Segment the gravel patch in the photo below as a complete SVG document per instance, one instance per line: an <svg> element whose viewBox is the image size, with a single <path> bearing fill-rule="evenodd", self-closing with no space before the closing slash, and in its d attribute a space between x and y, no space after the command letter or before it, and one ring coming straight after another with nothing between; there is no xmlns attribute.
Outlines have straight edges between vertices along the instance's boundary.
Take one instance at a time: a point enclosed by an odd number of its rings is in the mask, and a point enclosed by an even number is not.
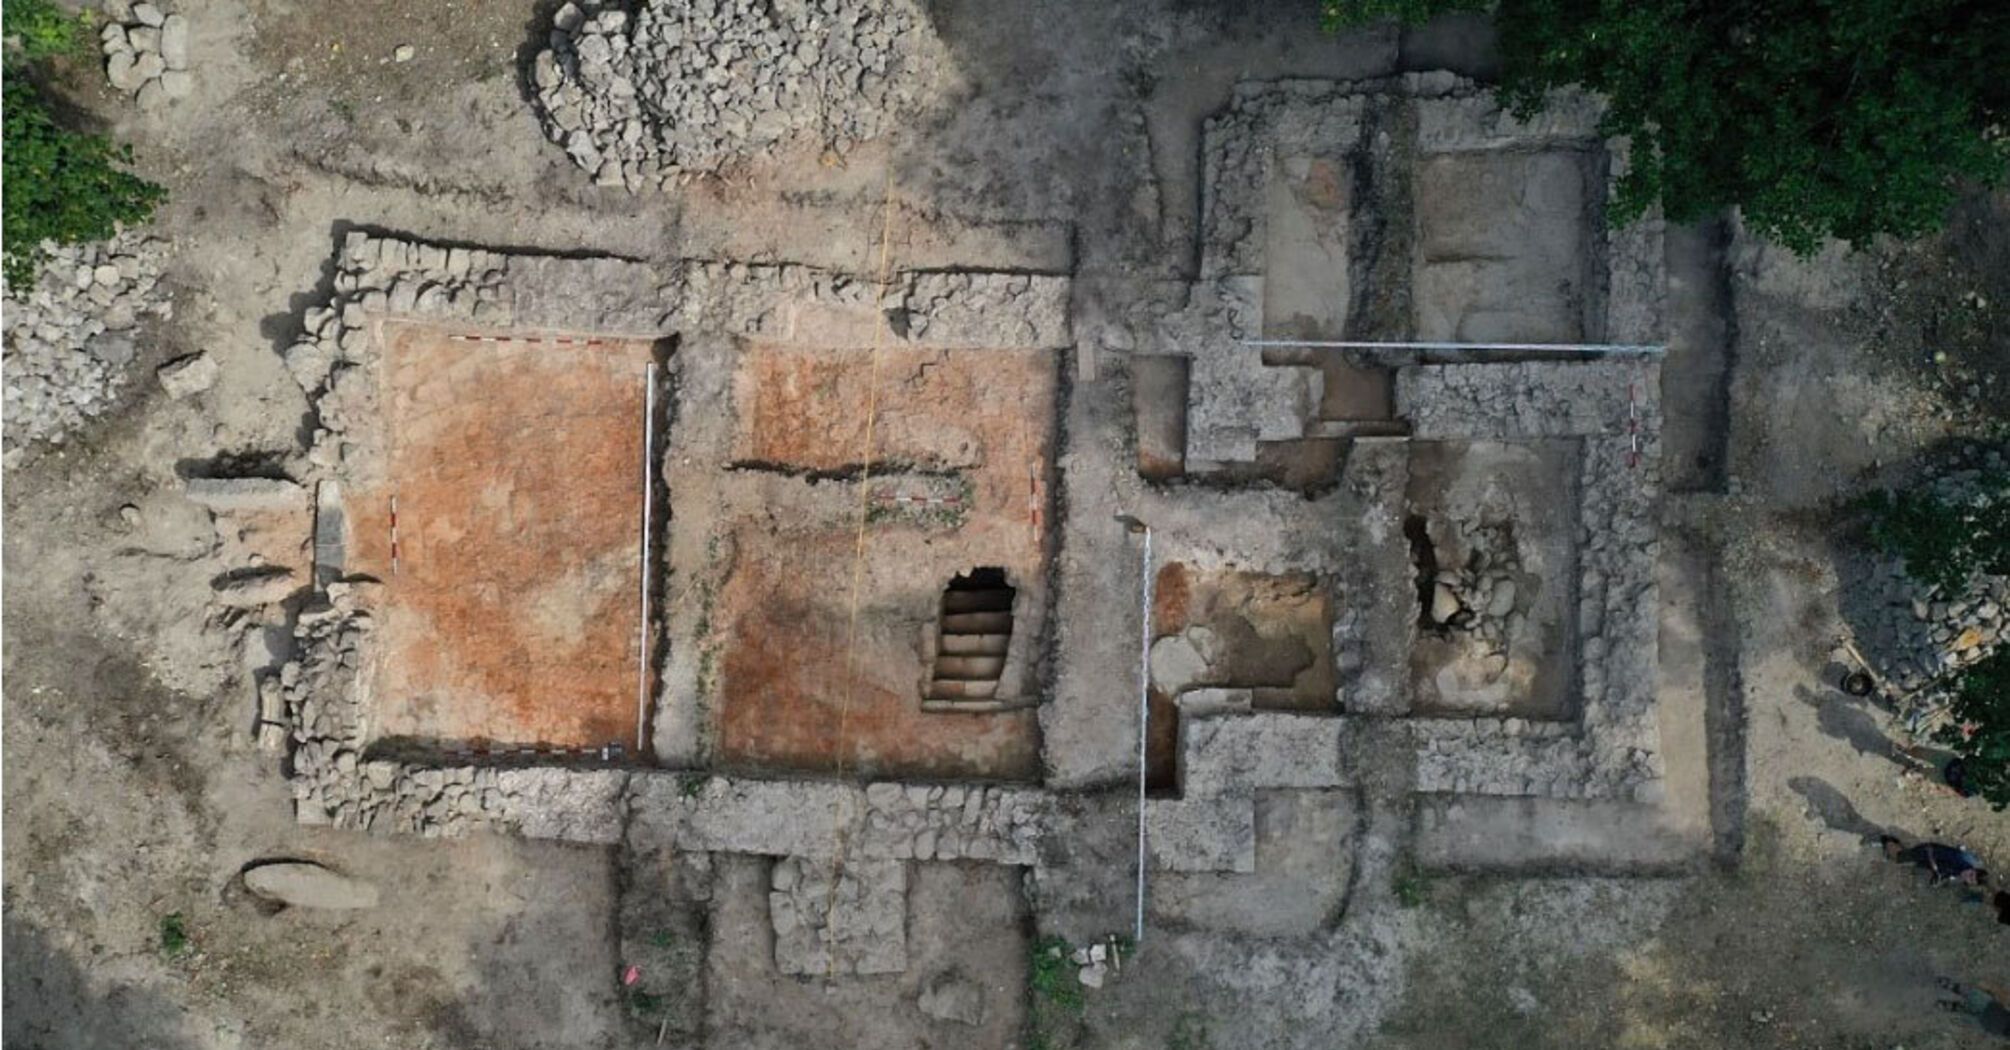
<svg viewBox="0 0 2010 1050"><path fill-rule="evenodd" d="M52 247L32 289L5 289L4 382L4 444L10 452L34 442L60 444L90 420L111 408L119 390L128 380L139 351L139 325L144 316L169 317L172 311L167 289L159 282L166 244L131 230L104 242Z"/></svg>
<svg viewBox="0 0 2010 1050"><path fill-rule="evenodd" d="M689 172L711 172L780 145L817 139L836 154L885 132L929 97L944 64L941 46L918 6L906 0L645 0L630 11L614 5L568 3L555 14L548 47L535 58L533 77L546 134L600 184L639 190Z"/></svg>

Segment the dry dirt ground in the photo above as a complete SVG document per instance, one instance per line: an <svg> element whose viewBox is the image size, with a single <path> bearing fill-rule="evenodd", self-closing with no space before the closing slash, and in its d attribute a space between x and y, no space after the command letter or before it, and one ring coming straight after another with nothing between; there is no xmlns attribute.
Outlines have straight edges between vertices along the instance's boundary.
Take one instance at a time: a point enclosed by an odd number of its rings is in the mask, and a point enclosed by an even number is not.
<svg viewBox="0 0 2010 1050"><path fill-rule="evenodd" d="M219 451L251 464L295 446L307 405L277 355L330 277L324 268L342 231L362 225L450 243L633 256L792 260L864 271L872 264L884 184L897 187L893 250L904 264L1177 276L1193 225L1199 124L1240 77L1343 76L1444 66L1486 72L1486 33L1463 21L1414 35L1321 36L1310 4L941 0L930 11L966 82L957 104L833 165L779 156L727 178L637 197L593 186L541 134L525 98L524 65L553 5L499 0L215 0L193 6L198 94L157 116L138 115L87 62L59 69L66 98L137 144L140 168L172 191L155 228L174 244L175 321L135 368L204 348L224 365L216 388L188 402L136 381L128 405L60 453L32 456L5 477L5 1041L19 1047L606 1047L646 1045L617 1000L619 867L607 851L488 837L450 843L346 834L294 825L281 770L252 744L243 660L203 628L209 522L175 495L176 480ZM2010 930L1884 865L1862 839L1877 829L1968 843L2010 869L2010 820L1900 775L1869 712L1836 691L1830 646L1838 628L1838 501L1952 438L2003 438L2010 323L2010 195L1971 198L1942 238L1802 261L1709 227L1675 238L1678 324L1717 336L1722 353L1671 373L1670 426L1689 426L1668 522L1720 547L1732 652L1715 654L1737 684L1742 716L1714 727L1722 776L1743 788L1720 819L1719 868L1682 879L1437 879L1413 885L1416 942L1404 1005L1373 1043L1385 1047L1955 1047L1977 1043L1931 1008L1934 976L2010 982ZM371 875L385 895L374 911L267 913L232 886L246 861L278 855L318 858ZM871 1045L872 1026L795 984L768 995L722 974L723 1003L808 1043ZM1124 1044L1237 1047L1234 1016L1188 1016L1180 988L1163 989L1165 1024ZM167 916L186 926L188 951L162 951ZM1024 977L979 975L1008 996ZM1136 118L1144 138L1106 132Z"/></svg>

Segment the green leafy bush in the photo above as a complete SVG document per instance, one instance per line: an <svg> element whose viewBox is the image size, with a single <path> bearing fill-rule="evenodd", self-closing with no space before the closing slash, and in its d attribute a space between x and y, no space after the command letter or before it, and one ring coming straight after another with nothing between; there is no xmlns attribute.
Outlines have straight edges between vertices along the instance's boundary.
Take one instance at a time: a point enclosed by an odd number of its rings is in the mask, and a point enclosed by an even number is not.
<svg viewBox="0 0 2010 1050"><path fill-rule="evenodd" d="M1950 596L1959 594L1976 572L2010 576L2010 474L1998 473L1984 476L1972 497L1955 500L1924 490L1896 493L1881 491L1864 496L1856 505L1868 515L1868 537L1881 551L1902 558L1907 575Z"/></svg>
<svg viewBox="0 0 2010 1050"><path fill-rule="evenodd" d="M41 93L17 72L9 70L4 85L4 154L0 154L0 168L4 168L4 199L0 201L0 234L4 234L4 276L17 287L32 281L41 261L42 242L72 243L105 239L116 233L119 224L144 222L164 196L163 189L120 168L131 159L130 146L116 146L104 136L63 129L56 121Z"/></svg>
<svg viewBox="0 0 2010 1050"><path fill-rule="evenodd" d="M1952 709L1955 724L1946 731L1942 740L1964 759L1967 787L1999 810L2010 808L2010 649L2001 649L1964 670L1957 681Z"/></svg>
<svg viewBox="0 0 2010 1050"><path fill-rule="evenodd" d="M176 959L188 953L192 946L184 918L181 913L175 912L161 917L159 921L159 945L162 955L169 959Z"/></svg>
<svg viewBox="0 0 2010 1050"><path fill-rule="evenodd" d="M1672 221L1693 221L1735 204L1752 228L1799 252L1813 251L1826 236L1861 244L1880 234L1915 236L1941 226L1963 178L1994 185L2010 173L2010 66L2010 4L1985 0L1321 0L1329 29L1394 17L1415 22L1451 10L1491 10L1499 34L1504 98L1520 114L1534 111L1549 90L1579 83L1610 99L1605 131L1630 137L1635 149L1611 207L1615 222L1631 221L1657 202Z"/></svg>
<svg viewBox="0 0 2010 1050"><path fill-rule="evenodd" d="M1945 598L1958 598L1968 591L1975 574L2010 575L2010 472L1995 471L1980 474L1962 497L1949 496L1928 488L1903 493L1875 492L1857 503L1868 515L1868 536L1879 549L1902 558L1908 577L1937 588ZM1939 734L1941 741L1963 758L1968 786L1998 809L2010 807L2010 648L1998 648L1994 653L1962 670L1952 681L1951 725Z"/></svg>
<svg viewBox="0 0 2010 1050"><path fill-rule="evenodd" d="M17 43L26 58L35 59L83 53L90 24L88 17L70 14L48 0L8 0L0 9L0 35Z"/></svg>

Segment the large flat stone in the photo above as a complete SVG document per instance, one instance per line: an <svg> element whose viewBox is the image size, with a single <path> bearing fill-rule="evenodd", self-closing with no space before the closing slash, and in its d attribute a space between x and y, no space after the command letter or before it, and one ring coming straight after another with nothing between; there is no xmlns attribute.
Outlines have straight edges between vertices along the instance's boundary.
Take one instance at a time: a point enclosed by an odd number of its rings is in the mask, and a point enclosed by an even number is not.
<svg viewBox="0 0 2010 1050"><path fill-rule="evenodd" d="M306 498L306 489L291 480L253 477L231 478L191 478L184 481L183 492L188 499L212 510L226 511L283 509L300 505Z"/></svg>
<svg viewBox="0 0 2010 1050"><path fill-rule="evenodd" d="M295 907L346 910L374 908L379 902L379 891L373 883L347 876L312 862L282 861L258 866L245 872L243 876L246 887L258 897Z"/></svg>

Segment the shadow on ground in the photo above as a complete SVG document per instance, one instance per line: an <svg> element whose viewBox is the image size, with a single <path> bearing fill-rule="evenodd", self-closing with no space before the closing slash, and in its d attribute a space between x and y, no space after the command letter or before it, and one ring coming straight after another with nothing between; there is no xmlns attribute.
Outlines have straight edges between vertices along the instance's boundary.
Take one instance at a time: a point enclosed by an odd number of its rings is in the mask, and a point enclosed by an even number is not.
<svg viewBox="0 0 2010 1050"><path fill-rule="evenodd" d="M4 1044L22 1050L95 1050L112 1047L143 1046L158 1050L178 1050L196 1045L172 1034L184 1027L185 1008L157 991L93 977L87 965L56 945L40 926L8 915L0 939L4 957Z"/></svg>

